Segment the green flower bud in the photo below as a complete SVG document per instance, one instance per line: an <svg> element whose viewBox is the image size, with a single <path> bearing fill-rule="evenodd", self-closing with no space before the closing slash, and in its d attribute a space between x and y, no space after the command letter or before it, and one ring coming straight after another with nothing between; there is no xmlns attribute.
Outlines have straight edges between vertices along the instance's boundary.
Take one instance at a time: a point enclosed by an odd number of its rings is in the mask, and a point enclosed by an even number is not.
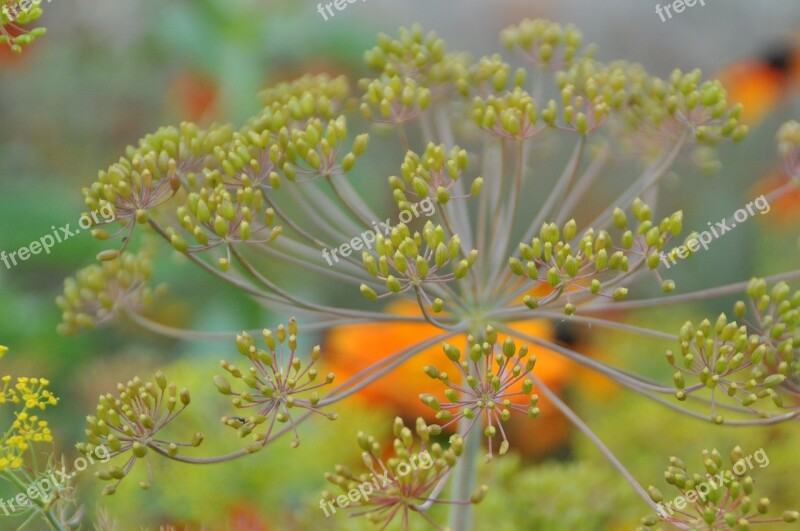
<svg viewBox="0 0 800 531"><path fill-rule="evenodd" d="M215 385L221 394L225 395L231 395L231 386L229 382L223 376L215 375L213 378Z"/></svg>
<svg viewBox="0 0 800 531"><path fill-rule="evenodd" d="M615 223L618 228L623 229L627 227L628 222L627 217L623 210L617 207L614 209L613 218Z"/></svg>
<svg viewBox="0 0 800 531"><path fill-rule="evenodd" d="M399 280L393 276L389 275L386 281L387 288L394 293L398 293L402 290L402 286Z"/></svg>
<svg viewBox="0 0 800 531"><path fill-rule="evenodd" d="M132 452L136 458L144 458L147 453L147 446L143 445L137 441L135 441L132 446Z"/></svg>

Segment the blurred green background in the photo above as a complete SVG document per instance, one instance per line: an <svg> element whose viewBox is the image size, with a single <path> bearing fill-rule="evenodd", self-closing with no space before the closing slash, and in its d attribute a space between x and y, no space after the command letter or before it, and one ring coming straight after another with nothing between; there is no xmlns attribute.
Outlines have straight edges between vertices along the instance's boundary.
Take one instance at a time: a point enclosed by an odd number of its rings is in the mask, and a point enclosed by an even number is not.
<svg viewBox="0 0 800 531"><path fill-rule="evenodd" d="M762 2L708 0L706 8L694 8L662 24L649 0L488 1L468 0L364 0L325 22L311 1L195 0L160 2L149 0L96 2L56 0L46 6L41 22L50 32L17 58L0 52L0 249L12 251L50 232L49 226L76 223L82 211L81 188L142 136L160 126L185 120L239 123L258 109L257 92L272 83L312 72L345 73L356 79L366 74L360 56L381 31L390 32L417 21L444 36L450 48L467 50L478 56L499 51L498 30L527 16L577 23L589 41L599 43L599 58L637 61L661 76L675 68L701 67L708 76L759 53L765 45L800 31L800 5L794 0ZM47 376L62 402L44 416L52 423L59 451L71 455L98 394L137 374L149 376L158 368L193 390L194 402L184 433L206 432L205 453L224 453L237 445L218 423L228 407L209 384L220 357L232 357L230 344L169 341L123 326L64 338L55 333L60 313L53 302L67 276L90 263L103 244L82 233L45 255L36 256L9 271L0 265L0 342L13 349L3 360L3 373ZM358 456L353 433L391 418L391 413L353 408L336 423L313 422L303 426L305 443L295 451L280 443L252 458L219 467L190 467L156 461L156 481L149 492L128 480L114 497L99 498L102 486L87 473L80 478L80 494L91 522L99 506L127 530L173 524L179 529L359 529L365 526L342 518L325 521L317 507L325 470ZM747 455L766 445L773 464L757 474L762 490L781 508L797 503L799 462L795 424L762 430L715 428L676 415L627 391L604 396L576 387L569 400L642 483L663 486L662 473L669 455L681 455L698 468L702 448L742 446ZM559 459L520 463L513 456L482 472L494 489L477 513L479 529L631 529L647 509L586 439L575 433ZM764 118L742 145L722 148L723 171L711 178L680 166L667 182L665 205L683 208L689 229L731 214L754 197L753 187L775 168L774 131L783 120L800 117L796 98L786 97ZM675 271L682 290L722 284L797 267L797 228L766 218L751 221ZM157 280L169 283L171 295L156 310L156 317L181 327L210 330L250 329L275 324L276 316L164 252L157 268ZM644 348L636 338L608 334L596 341L620 363L657 378L668 374L661 343ZM664 329L675 329L683 320L729 310L730 299L695 307L647 312L634 319ZM12 523L0 515L0 529L12 529Z"/></svg>

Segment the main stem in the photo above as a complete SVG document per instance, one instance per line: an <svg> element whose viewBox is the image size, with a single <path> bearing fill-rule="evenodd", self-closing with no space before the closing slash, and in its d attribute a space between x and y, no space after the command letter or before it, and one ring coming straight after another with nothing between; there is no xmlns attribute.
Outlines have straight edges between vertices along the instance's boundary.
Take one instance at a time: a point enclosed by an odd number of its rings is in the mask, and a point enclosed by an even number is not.
<svg viewBox="0 0 800 531"><path fill-rule="evenodd" d="M477 484L477 466L481 451L481 438L482 432L480 423L473 424L470 430L471 420L463 416L458 422L458 433L464 434L464 449L456 464L452 500L468 501ZM449 528L453 531L470 531L473 527L473 506L470 502L465 504L454 504L451 508L449 522ZM473 331L473 337L480 337L480 334ZM481 376L476 373L476 377Z"/></svg>
<svg viewBox="0 0 800 531"><path fill-rule="evenodd" d="M456 466L452 499L457 500L469 500L477 484L477 465L481 451L481 432L480 425L475 425L471 431L465 437L463 454L459 457ZM452 531L472 531L473 506L470 502L466 504L454 504L451 508L449 527ZM471 421L465 417L461 417L458 426L459 433L464 433L468 428Z"/></svg>
<svg viewBox="0 0 800 531"><path fill-rule="evenodd" d="M38 506L49 524L57 531L65 531L64 527L51 511L51 509L46 506L46 502L38 498L29 498L29 500ZM26 492L29 486L24 483L11 471L6 471L4 475L14 484L21 489L22 492Z"/></svg>

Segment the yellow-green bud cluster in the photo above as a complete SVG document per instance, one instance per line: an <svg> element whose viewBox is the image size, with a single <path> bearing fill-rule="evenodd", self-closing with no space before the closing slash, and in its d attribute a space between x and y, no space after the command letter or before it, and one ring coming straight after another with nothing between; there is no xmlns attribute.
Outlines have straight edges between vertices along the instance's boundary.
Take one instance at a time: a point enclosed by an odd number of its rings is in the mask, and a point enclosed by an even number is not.
<svg viewBox="0 0 800 531"><path fill-rule="evenodd" d="M222 359L221 366L228 374L214 376L214 383L220 393L231 397L234 408L255 411L249 417L222 417L223 424L237 430L239 436L243 438L251 435L260 447L269 443L272 430L276 423L295 425L293 412L302 409L318 413L334 421L338 415L322 412L317 409L320 399L317 389L332 383L335 374L319 375L315 365L322 354L319 346L313 347L307 361L296 355L298 327L295 319L291 318L286 326L280 324L275 331L268 329L262 330L262 339L266 349L259 348L254 338L245 332L237 336L236 345L240 354L250 361L250 368L240 368ZM229 378L240 382L243 391L236 391ZM300 445L296 431L292 447Z"/></svg>
<svg viewBox="0 0 800 531"><path fill-rule="evenodd" d="M393 77L375 79L364 83L364 94L362 98L361 111L366 119L382 123L401 124L415 119L429 106L431 99L431 92L429 88L420 85L415 79L409 77L391 76Z"/></svg>
<svg viewBox="0 0 800 531"><path fill-rule="evenodd" d="M459 258L462 252L460 239L455 235L446 241L444 228L428 221L421 232L411 233L408 227L402 223L392 228L388 237L378 234L376 238L374 253L366 251L362 252L362 260L367 271L374 277L384 282L391 293L399 293L428 281L446 281L465 278L477 257L477 251L473 250L464 258ZM374 299L378 296L369 286L361 285L362 293L369 299ZM444 273L450 265L453 272Z"/></svg>
<svg viewBox="0 0 800 531"><path fill-rule="evenodd" d="M483 432L488 441L487 461L493 458L493 438L497 435L499 423L509 421L513 410L525 414L533 420L539 415L538 395L532 394L533 383L528 377L535 367L537 356L528 356L528 346L524 345L518 349L512 338L507 338L500 344L495 330L488 326L483 340L468 335L468 350L463 354L457 347L443 342L444 355L458 368L452 375L433 366L426 366L423 370L430 378L441 381L447 388L444 392L447 401L443 402L435 394L420 394L421 402L435 411L436 418L443 423L442 429L452 425L464 417L468 419L483 416ZM497 453L503 455L510 449L504 430L499 430L504 434Z"/></svg>
<svg viewBox="0 0 800 531"><path fill-rule="evenodd" d="M362 452L361 459L366 471L358 473L343 465L337 465L333 471L325 474L325 479L346 494L358 489L364 484L369 483L371 494L357 505L359 512L374 523L388 525L398 514L408 525L408 512L417 512L414 506L430 501L443 504L453 503L432 495L442 481L446 481L451 470L456 464L464 449L464 441L460 435L452 435L446 448L441 443L433 441L433 437L441 435L441 429L435 425L428 425L420 416L413 427L407 427L402 419L397 416L393 424L394 437L390 457L384 460L381 445L378 438L363 432L357 434L358 445ZM485 494L486 486L481 486L470 501L478 504ZM322 498L333 503L336 497L331 491L325 491ZM385 477L386 481L376 481L376 472ZM365 507L374 509L364 511Z"/></svg>
<svg viewBox="0 0 800 531"><path fill-rule="evenodd" d="M412 203L407 196L412 195L418 198L430 198L436 200L440 204L446 204L451 198L451 191L457 181L468 168L469 164L468 156L466 151L457 146L453 147L448 154L444 145L429 143L424 152L421 156L412 151L408 151L401 166L401 177L391 176L388 180L393 192L393 196L398 206L402 211L410 208ZM483 180L479 177L472 182L471 189L474 196L480 192Z"/></svg>
<svg viewBox="0 0 800 531"><path fill-rule="evenodd" d="M232 132L228 126L208 131L200 130L195 124L183 123L180 128L170 127L161 128L156 133L148 135L141 140L138 148L128 147L125 156L105 170L99 172L97 181L83 191L86 206L93 212L109 205L113 210L118 221L146 223L152 211L171 199L182 185L181 177L190 182L194 180L195 174L203 165L208 154L217 146L229 140Z"/></svg>
<svg viewBox="0 0 800 531"><path fill-rule="evenodd" d="M524 19L517 25L508 27L502 31L500 37L503 45L510 49L518 50L524 58L539 67L563 68L570 65L577 56L582 44L583 37L580 31L572 25L562 25L545 19Z"/></svg>
<svg viewBox="0 0 800 531"><path fill-rule="evenodd" d="M260 93L260 99L264 106L273 111L284 111L284 118L300 121L317 116L330 120L334 118L344 107L350 94L349 82L345 75L332 78L326 74L306 75L293 81L280 83L265 90Z"/></svg>
<svg viewBox="0 0 800 531"><path fill-rule="evenodd" d="M636 129L641 129L642 125L648 124L657 131L662 131L672 128L671 124L675 124L693 135L695 141L700 144L714 145L726 138L736 141L743 139L747 132L747 127L740 122L741 105L728 106L726 91L719 81L702 81L702 73L697 69L687 73L675 69L667 81L653 76L632 92L629 119Z"/></svg>
<svg viewBox="0 0 800 531"><path fill-rule="evenodd" d="M386 34L379 34L377 46L366 52L364 56L367 66L374 70L381 72L384 78L413 78L420 86L431 90L433 95L446 96L456 81L466 77L467 61L466 56L447 53L444 41L433 32L425 35L422 28L418 23L409 28L400 28L397 40Z"/></svg>
<svg viewBox="0 0 800 531"><path fill-rule="evenodd" d="M764 371L772 373L787 363L793 380L800 377L800 291L792 291L786 282L777 282L770 290L764 279L752 279L746 291L750 304L738 300L733 309L738 319L744 319L749 306L756 315L751 321L755 333L759 335L764 349L753 361Z"/></svg>
<svg viewBox="0 0 800 531"><path fill-rule="evenodd" d="M350 171L356 162L367 150L369 134L360 134L355 137L351 150L341 157L348 134L347 118L342 114L327 119L329 113L323 112L316 114L311 91L303 95L300 109L285 107L266 108L260 117L250 122L234 139L233 145L215 151L217 163L229 178L240 179L244 185L256 183L276 189L281 186L281 177L295 182L299 174L303 175L305 181L321 176L327 176ZM226 158L231 159L229 164L224 163Z"/></svg>
<svg viewBox="0 0 800 531"><path fill-rule="evenodd" d="M177 443L164 440L161 430L185 410L192 400L188 389L178 390L174 384L168 384L162 372L155 374L155 382L146 382L136 377L124 384L117 384L117 394L108 393L100 396L95 415L88 416L85 432L88 443L79 443L76 448L85 455L92 454L102 445L112 457L130 453L127 463L122 467L111 466L95 474L100 480L114 482L105 488L104 494L113 494L122 480L129 474L138 459L146 459L149 479L151 475L150 455L161 453L176 456L180 447L195 447L200 445L204 437L198 432L189 443ZM149 488L149 483L142 483L142 488Z"/></svg>
<svg viewBox="0 0 800 531"><path fill-rule="evenodd" d="M512 273L535 281L548 283L553 289L547 300L538 301L529 296L525 302L531 309L556 299L571 286L578 288L589 288L591 294L601 293L603 282L624 277L632 269L644 265L651 269L657 268L660 260L660 252L672 236L679 234L682 229L682 214L679 210L655 225L652 219L652 209L638 198L632 203L631 212L637 223L635 230L630 229L628 217L622 209L616 208L612 218L622 235L616 242L606 230L596 231L589 229L579 236L576 221L570 220L561 229L554 223L543 223L538 237L534 237L529 244L521 243L519 247L519 257L511 257L508 262ZM623 300L627 294L627 288L618 288L612 293L605 294L616 300ZM568 305L565 309L568 314L574 313L574 305ZM672 284L664 284L665 288L670 288ZM637 260L631 265L631 259Z"/></svg>
<svg viewBox="0 0 800 531"><path fill-rule="evenodd" d="M508 89L510 81L513 87L522 88L525 84L527 75L524 68L518 68L512 77L511 67L498 53L489 57L484 57L470 68L468 77L458 79L458 90L465 97L470 96L472 87L476 88L477 93L485 95L502 92Z"/></svg>
<svg viewBox="0 0 800 531"><path fill-rule="evenodd" d="M247 186L230 190L221 183L213 188L202 187L199 192L189 192L185 205L177 207L177 219L181 226L203 250L220 244L271 241L278 237L282 227L274 225L274 213L269 209L265 209L263 196L260 189ZM191 250L183 237L170 228L172 244L175 249L184 253Z"/></svg>
<svg viewBox="0 0 800 531"><path fill-rule="evenodd" d="M561 116L566 128L573 129L584 135L597 128L610 113L624 108L632 99L633 87L637 87L646 77L646 73L638 66L623 62L617 62L607 65L587 58L575 62L569 69L556 73L556 80L561 96ZM548 121L553 121L552 104L551 109L543 114Z"/></svg>
<svg viewBox="0 0 800 531"><path fill-rule="evenodd" d="M46 33L46 29L42 27L36 28L26 31L23 27L39 19L42 15L41 2L33 2L26 8L22 8L20 0L6 0L0 3L0 45L8 45L13 53L19 54L23 51L23 47L28 45L38 38ZM12 23L18 28L23 29L18 35L13 36L3 27Z"/></svg>
<svg viewBox="0 0 800 531"><path fill-rule="evenodd" d="M63 294L57 297L56 302L62 312L62 322L58 328L59 333L69 335L107 323L115 318L118 313L128 310L138 311L152 303L154 292L148 285L152 275L152 258L146 251L136 254L124 253L118 259L104 261L98 265L91 265L77 272L75 276L65 279Z"/></svg>
<svg viewBox="0 0 800 531"><path fill-rule="evenodd" d="M689 529L725 529L748 530L754 525L778 522L795 522L800 515L797 511L785 511L781 518L764 518L770 513L770 500L764 497L758 498L754 495L755 479L747 472L753 468L752 456L747 456L738 445L730 453L729 459L724 459L716 449L702 451L703 471L691 473L681 458L672 457L664 474L665 481L680 492L685 503L671 501L678 509L662 504L671 496L665 496L657 487L650 485L648 493L653 502L660 505L662 513L642 518L643 529L653 527L661 521L669 522L673 526Z"/></svg>
<svg viewBox="0 0 800 531"><path fill-rule="evenodd" d="M476 124L493 135L505 139L526 139L531 138L549 126L554 125L555 115L555 102L551 101L549 107L543 111L541 116L544 120L545 124L537 126L540 116L537 106L530 94L523 89L516 87L514 89L496 96L476 97L473 102L472 117ZM552 112L553 121L546 120L545 115L550 116Z"/></svg>
<svg viewBox="0 0 800 531"><path fill-rule="evenodd" d="M689 394L703 390L716 390L715 399L727 396L764 418L769 418L771 413L754 409L754 403L769 398L777 408L783 407L783 396L778 392L790 373L790 361L785 361L782 356L792 356L792 350L772 351L770 364L766 358L771 348L761 335L748 333L747 326L728 321L726 314L721 314L713 324L707 319L695 325L689 320L681 328L679 334L680 345L679 358L671 351L666 352L668 361L677 371L673 377L678 400L686 400ZM722 424L725 420L720 414L711 419Z"/></svg>
<svg viewBox="0 0 800 531"><path fill-rule="evenodd" d="M339 160L340 154L343 150L343 145L348 137L347 121L343 114L335 119L325 123L318 119L311 119L304 128L293 128L289 130L282 128L279 132L277 142L281 152L285 153L285 161L282 166L283 173L288 180L294 181L298 173L308 176L326 176L338 173L339 165L346 172L352 168L357 158L364 154L367 146L368 134L360 135L355 139L352 150Z"/></svg>

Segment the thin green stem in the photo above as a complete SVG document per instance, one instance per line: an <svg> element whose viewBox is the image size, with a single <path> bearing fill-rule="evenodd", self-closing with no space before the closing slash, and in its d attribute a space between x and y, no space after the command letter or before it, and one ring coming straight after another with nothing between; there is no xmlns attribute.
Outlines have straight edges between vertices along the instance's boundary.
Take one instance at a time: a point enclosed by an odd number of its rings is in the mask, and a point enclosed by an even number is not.
<svg viewBox="0 0 800 531"><path fill-rule="evenodd" d="M465 436L463 452L456 464L452 498L456 500L469 500L477 484L477 466L481 453L481 430L477 426ZM455 531L470 531L473 526L473 509L472 505L452 505L449 520L449 528ZM460 433L466 430L471 421L465 417L461 417L458 428Z"/></svg>
<svg viewBox="0 0 800 531"><path fill-rule="evenodd" d="M583 366L594 370L610 378L619 384L632 389L643 389L664 394L672 394L677 390L673 387L668 387L633 374L601 362L552 342L517 330L512 327L504 325L497 325L497 329L523 341L531 343L555 352Z"/></svg>
<svg viewBox="0 0 800 531"><path fill-rule="evenodd" d="M319 408L339 401L355 393L389 373L422 351L463 332L465 330L454 330L414 345L372 365L360 371L345 382L331 391L325 398L318 403Z"/></svg>
<svg viewBox="0 0 800 531"><path fill-rule="evenodd" d="M750 280L679 295L668 296L636 301L616 302L612 304L594 305L586 305L580 309L584 313L604 312L613 307L617 310L626 310L648 308L708 299L709 298L719 297L743 292L748 287ZM767 277L763 279L769 283L783 281L791 281L800 279L800 270L793 271Z"/></svg>
<svg viewBox="0 0 800 531"><path fill-rule="evenodd" d="M58 531L65 531L65 528L48 507L45 501L37 497L33 498L28 499L40 508L43 516L51 527ZM8 480L16 486L19 487L22 493L26 492L29 486L24 483L11 471L6 471L2 472Z"/></svg>
<svg viewBox="0 0 800 531"><path fill-rule="evenodd" d="M423 314L424 318L432 325L438 328L445 330L455 330L456 327L444 324L438 321L429 314L427 310L425 302L422 297L423 293L419 285L415 285L414 288L416 294L416 298L420 309Z"/></svg>
<svg viewBox="0 0 800 531"><path fill-rule="evenodd" d="M662 157L642 174L637 181L626 190L615 203L611 205L601 214L586 226L597 230L604 227L607 223L611 221L615 208L619 207L623 208L660 179L674 163L687 141L689 136L689 132L684 132L669 151L665 153Z"/></svg>
<svg viewBox="0 0 800 531"><path fill-rule="evenodd" d="M372 222L363 214L361 210L357 209L337 185L331 175L325 175L326 179L332 190L345 207L362 223L367 227L372 227Z"/></svg>
<svg viewBox="0 0 800 531"><path fill-rule="evenodd" d="M571 409L534 374L532 372L529 376L533 382L546 397L577 427L591 440L600 451L623 476L629 483L640 497L653 509L657 511L657 505L652 500L649 495L645 490L625 467L595 433Z"/></svg>
<svg viewBox="0 0 800 531"><path fill-rule="evenodd" d="M586 137L581 135L563 171L547 199L545 201L522 241L527 241L531 239L551 214L551 211L562 197L565 191L574 178L578 170L585 145Z"/></svg>
<svg viewBox="0 0 800 531"><path fill-rule="evenodd" d="M665 340L676 341L679 339L677 335L619 322L579 315L566 316L562 313L546 311L528 310L517 310L510 308L488 314L487 318L503 317L505 321L510 321L534 319L547 319L560 320L566 322L571 322L584 323L597 326L603 328L620 330L636 334Z"/></svg>

